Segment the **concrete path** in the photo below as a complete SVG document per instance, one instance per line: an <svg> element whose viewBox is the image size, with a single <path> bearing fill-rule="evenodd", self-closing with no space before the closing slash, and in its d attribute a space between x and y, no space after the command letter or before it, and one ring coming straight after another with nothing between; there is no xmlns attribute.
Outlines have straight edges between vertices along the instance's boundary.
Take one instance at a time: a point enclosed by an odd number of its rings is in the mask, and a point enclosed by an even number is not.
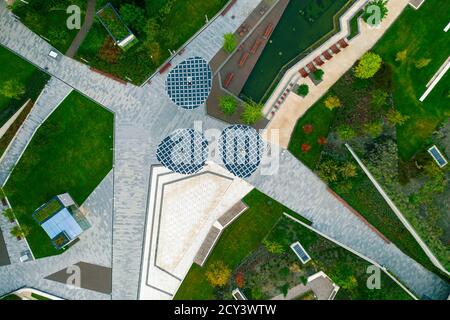
<svg viewBox="0 0 450 320"><path fill-rule="evenodd" d="M11 17L8 12L0 8L0 43L49 73L115 113L114 184L112 240L113 299L137 299L143 241L143 230L147 213L147 197L149 189L149 166L158 163L154 153L160 141L176 129L192 127L196 121L201 121L204 129L222 130L226 124L207 116L204 107L193 110L185 110L175 106L164 91L167 73L154 75L150 83L138 88L130 84L125 85L90 71L88 67L64 56L58 61L48 57L51 46ZM328 193L326 187L315 175L288 152L274 148L274 156L280 152L279 170L275 175L265 176L260 170L247 180L256 187L311 220L316 228L385 265L416 292L438 299L447 298L450 288L444 282L398 250L395 246L387 244L336 199ZM258 0L239 0L225 16L220 16L209 24L199 35L188 44L183 54L175 56L172 61L173 67L188 57L201 56L209 61L221 47L223 34L234 31L257 4ZM100 245L84 239L61 256L44 259L42 263L55 263L54 272L80 261L80 257L91 260L96 253L102 252L107 255L106 244ZM22 282L36 283L26 275L22 277L23 270L5 267ZM0 267L0 283L12 281L8 272ZM33 274L33 279L40 278L30 266L26 271ZM88 294L76 292L75 298L86 297ZM97 242L104 241L102 233L98 233ZM148 215L146 223L151 223L153 218ZM65 296L71 296L71 292L64 292ZM97 258L87 262L96 263Z"/></svg>
<svg viewBox="0 0 450 320"><path fill-rule="evenodd" d="M86 37L94 21L96 10L95 12L96 6L96 0L87 0L86 14L85 17L84 22L81 28L72 42L70 46L66 52L66 56L70 57L74 57L78 49Z"/></svg>
<svg viewBox="0 0 450 320"><path fill-rule="evenodd" d="M47 118L59 105L73 89L55 78L52 78L46 85L29 114L11 142L7 149L0 159L0 185L4 185L17 162L25 150L32 137L40 126Z"/></svg>
<svg viewBox="0 0 450 320"><path fill-rule="evenodd" d="M291 135L299 118L325 94L354 64L364 53L371 49L384 34L401 13L408 4L409 0L396 0L387 2L389 13L378 28L373 28L365 23L361 23L360 34L349 41L350 45L324 64L321 68L324 72L324 77L322 82L316 87L309 78L305 79L300 77L298 71L333 44L350 33L349 26L346 20L354 14L345 14L340 18L341 31L330 39L320 47L288 70L271 96L266 103L264 109L264 113L269 113L277 100L289 83L293 82L301 84L306 83L309 87L309 93L305 98L301 98L292 92L288 95L285 102L275 114L266 128L267 130L276 129L280 130L280 136L279 145L287 149ZM358 1L352 8L352 12L356 12L367 1Z"/></svg>

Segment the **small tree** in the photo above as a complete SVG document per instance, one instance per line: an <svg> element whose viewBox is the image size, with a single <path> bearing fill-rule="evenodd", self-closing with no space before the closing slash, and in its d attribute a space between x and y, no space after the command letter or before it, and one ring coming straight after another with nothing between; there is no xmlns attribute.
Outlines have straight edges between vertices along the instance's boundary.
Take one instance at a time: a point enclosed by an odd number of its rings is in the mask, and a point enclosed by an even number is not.
<svg viewBox="0 0 450 320"><path fill-rule="evenodd" d="M219 105L223 113L228 116L234 114L237 108L237 101L233 96L227 95L225 96L221 96L219 99Z"/></svg>
<svg viewBox="0 0 450 320"><path fill-rule="evenodd" d="M341 102L339 98L337 96L331 95L327 97L324 103L326 108L327 108L330 110L332 110L341 106Z"/></svg>
<svg viewBox="0 0 450 320"><path fill-rule="evenodd" d="M248 103L245 103L244 108L244 110L241 116L241 121L246 124L250 125L255 123L263 118L262 111L263 105L252 102Z"/></svg>
<svg viewBox="0 0 450 320"><path fill-rule="evenodd" d="M225 265L222 261L218 261L209 265L205 274L208 281L213 287L221 287L225 285L228 281L231 275L231 271L229 267Z"/></svg>
<svg viewBox="0 0 450 320"><path fill-rule="evenodd" d="M311 149L311 145L307 143L304 143L301 145L301 149L303 153L308 153Z"/></svg>
<svg viewBox="0 0 450 320"><path fill-rule="evenodd" d="M0 95L2 95L7 98L16 99L20 99L25 92L25 86L16 79L11 79L13 80L8 80L3 82L0 86Z"/></svg>
<svg viewBox="0 0 450 320"><path fill-rule="evenodd" d="M126 3L126 4L121 5L120 10L120 15L124 22L131 27L139 31L143 30L145 26L145 10L133 4Z"/></svg>
<svg viewBox="0 0 450 320"><path fill-rule="evenodd" d="M398 52L397 52L395 61L399 62L403 62L406 61L407 57L408 51L406 48L405 50Z"/></svg>
<svg viewBox="0 0 450 320"><path fill-rule="evenodd" d="M346 125L342 125L337 128L337 132L339 139L344 140L344 141L349 140L355 137L356 137L356 133L350 126Z"/></svg>
<svg viewBox="0 0 450 320"><path fill-rule="evenodd" d="M387 113L387 119L390 124L394 125L398 125L400 126L404 124L410 117L406 115L403 115L398 111L394 109L390 109Z"/></svg>
<svg viewBox="0 0 450 320"><path fill-rule="evenodd" d="M303 132L307 134L309 134L313 132L314 128L312 124L305 124L302 129L303 129Z"/></svg>
<svg viewBox="0 0 450 320"><path fill-rule="evenodd" d="M374 107L378 109L386 105L389 94L380 89L375 89L372 93L372 97L371 102Z"/></svg>
<svg viewBox="0 0 450 320"><path fill-rule="evenodd" d="M237 46L238 43L236 37L233 33L225 33L223 37L223 48L226 52L230 53L234 51Z"/></svg>
<svg viewBox="0 0 450 320"><path fill-rule="evenodd" d="M334 182L338 180L338 173L339 171L337 166L335 162L331 160L329 160L322 162L319 166L319 175L321 179L329 183Z"/></svg>
<svg viewBox="0 0 450 320"><path fill-rule="evenodd" d="M313 74L314 78L320 81L322 80L324 75L324 71L321 69L317 69L317 70L313 72Z"/></svg>
<svg viewBox="0 0 450 320"><path fill-rule="evenodd" d="M17 226L15 226L11 229L10 233L18 239L20 239L19 240L28 236L30 232L30 228L29 227L24 225L21 227Z"/></svg>
<svg viewBox="0 0 450 320"><path fill-rule="evenodd" d="M364 132L373 138L380 136L383 131L383 124L380 122L373 122L371 123L365 124L363 128Z"/></svg>
<svg viewBox="0 0 450 320"><path fill-rule="evenodd" d="M320 138L319 136L317 143L321 145L325 145L327 142L327 138L322 136Z"/></svg>
<svg viewBox="0 0 450 320"><path fill-rule="evenodd" d="M362 79L367 79L373 77L380 68L382 63L382 59L379 55L372 52L368 52L363 55L354 69L354 73L355 77Z"/></svg>
<svg viewBox="0 0 450 320"><path fill-rule="evenodd" d="M15 217L12 209L10 208L6 208L8 209L3 210L2 214L4 214L2 215L6 217L4 218L7 218L9 222L13 222L15 221Z"/></svg>
<svg viewBox="0 0 450 320"><path fill-rule="evenodd" d="M388 12L386 5L388 1L386 0L372 0L365 6L363 16L363 20L367 23L372 26L376 26L377 25L387 16Z"/></svg>
<svg viewBox="0 0 450 320"><path fill-rule="evenodd" d="M242 272L238 272L235 277L235 282L238 288L243 288L245 284L245 277L243 273Z"/></svg>
<svg viewBox="0 0 450 320"><path fill-rule="evenodd" d="M415 66L417 69L421 69L429 65L429 63L433 60L425 58L422 58L416 61L415 62Z"/></svg>
<svg viewBox="0 0 450 320"><path fill-rule="evenodd" d="M264 239L263 241L263 245L264 245L268 252L275 254L280 254L285 252L285 251L282 245L277 242Z"/></svg>
<svg viewBox="0 0 450 320"><path fill-rule="evenodd" d="M351 178L356 176L357 174L356 167L353 163L349 162L344 163L339 169L339 171L342 177L345 178Z"/></svg>
<svg viewBox="0 0 450 320"><path fill-rule="evenodd" d="M303 84L299 86L297 90L297 94L304 97L309 93L309 86L307 84Z"/></svg>

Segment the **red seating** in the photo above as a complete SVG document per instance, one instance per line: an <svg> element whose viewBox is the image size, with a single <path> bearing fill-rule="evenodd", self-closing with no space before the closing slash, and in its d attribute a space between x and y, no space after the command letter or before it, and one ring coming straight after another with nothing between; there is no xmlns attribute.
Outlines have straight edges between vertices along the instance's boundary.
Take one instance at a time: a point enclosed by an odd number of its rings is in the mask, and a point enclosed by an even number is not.
<svg viewBox="0 0 450 320"><path fill-rule="evenodd" d="M171 63L170 62L166 63L163 67L160 68L159 73L162 74L166 71L171 67Z"/></svg>
<svg viewBox="0 0 450 320"><path fill-rule="evenodd" d="M299 72L303 78L309 77L308 76L308 72L304 69L306 68L303 68L299 70Z"/></svg>
<svg viewBox="0 0 450 320"><path fill-rule="evenodd" d="M333 56L330 54L328 50L324 51L322 54L327 60L331 60Z"/></svg>
<svg viewBox="0 0 450 320"><path fill-rule="evenodd" d="M243 54L239 62L239 66L242 67L243 67L249 56L249 53L247 52Z"/></svg>
<svg viewBox="0 0 450 320"><path fill-rule="evenodd" d="M341 38L338 42L338 44L339 44L341 48L345 48L349 45L344 37L342 40Z"/></svg>
<svg viewBox="0 0 450 320"><path fill-rule="evenodd" d="M273 30L273 24L271 23L270 22L266 29L263 36L266 40L270 35Z"/></svg>
<svg viewBox="0 0 450 320"><path fill-rule="evenodd" d="M335 43L334 46L333 44L330 48L334 54L336 54L340 52L340 50Z"/></svg>
<svg viewBox="0 0 450 320"><path fill-rule="evenodd" d="M223 87L226 88L228 87L232 80L234 76L234 73L228 73L226 78L223 84Z"/></svg>
<svg viewBox="0 0 450 320"><path fill-rule="evenodd" d="M310 72L315 72L317 70L313 63L309 63L307 66L307 68L308 68Z"/></svg>
<svg viewBox="0 0 450 320"><path fill-rule="evenodd" d="M228 6L222 11L221 15L223 16L227 15L226 14L236 2L238 0L232 0Z"/></svg>
<svg viewBox="0 0 450 320"><path fill-rule="evenodd" d="M320 57L319 55L318 57L317 57L313 60L316 65L320 66L324 64L324 62Z"/></svg>
<svg viewBox="0 0 450 320"><path fill-rule="evenodd" d="M251 53L255 54L261 43L261 40L260 39L256 39L256 40L250 51Z"/></svg>

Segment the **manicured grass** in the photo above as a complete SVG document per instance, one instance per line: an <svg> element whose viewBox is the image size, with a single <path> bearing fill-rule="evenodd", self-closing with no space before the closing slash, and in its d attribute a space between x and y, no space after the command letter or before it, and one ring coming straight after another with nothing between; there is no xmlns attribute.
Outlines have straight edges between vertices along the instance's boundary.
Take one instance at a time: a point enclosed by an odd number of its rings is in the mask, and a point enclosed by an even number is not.
<svg viewBox="0 0 450 320"><path fill-rule="evenodd" d="M203 267L193 264L188 274L175 297L177 299L210 299L214 298L214 289L206 280L204 272L208 265L217 261L225 261L228 266L233 269L249 254L259 246L261 242L284 212L293 212L283 206L255 189L242 200L250 207L237 220L224 231L211 254Z"/></svg>
<svg viewBox="0 0 450 320"><path fill-rule="evenodd" d="M359 29L358 22L359 16L360 18L364 10L360 10L354 15L350 21L349 26L350 24L350 33L348 37L347 36L348 40L352 39L354 37L359 34Z"/></svg>
<svg viewBox="0 0 450 320"><path fill-rule="evenodd" d="M205 24L205 14L211 19L229 0L193 0L175 1L168 14L162 14L160 10L166 5L166 1L158 0L147 0L137 4L146 11L145 22L153 18L160 26L152 41L146 41L145 25L140 26L141 30L130 27L139 40L134 46L125 51L120 52L116 62L111 63L105 60L99 53L106 40L109 36L105 29L96 19L87 37L83 42L77 54L77 58L87 60L91 66L112 74L127 81L131 80L134 84L140 84L148 78L170 55L169 50L177 50ZM115 7L120 13L120 7L123 2L117 1L111 1ZM159 47L152 55L148 48L149 44ZM98 8L104 3L97 3Z"/></svg>
<svg viewBox="0 0 450 320"><path fill-rule="evenodd" d="M70 16L65 12L70 5L77 5L81 10L81 25L84 20L86 1L80 0L61 0L57 2L56 1L40 0L33 0L26 4L20 1L16 1L13 7L14 14L20 17L22 23L23 23L35 33L48 39L54 47L63 53L66 52L79 30L75 29L71 30L67 29L67 20Z"/></svg>
<svg viewBox="0 0 450 320"><path fill-rule="evenodd" d="M408 6L399 18L374 48L374 51L380 54L385 62L393 67L394 73L394 86L393 97L395 107L402 113L411 117L403 126L397 128L399 155L403 160L407 160L423 148L427 139L444 120L450 117L450 100L448 96L450 89L450 73L443 78L423 103L418 100L425 91L428 82L448 57L450 50L449 35L442 30L448 23L449 2L437 0L426 0L418 11ZM431 59L429 65L421 69L416 69L415 62L422 58ZM407 49L407 59L403 62L395 61L397 53Z"/></svg>
<svg viewBox="0 0 450 320"><path fill-rule="evenodd" d="M244 198L244 202L249 205L249 209L230 226L225 230L203 268L193 264L174 299L215 299L215 289L206 281L205 272L209 265L218 261L224 261L230 269L234 269L241 264L246 257L262 245L262 240L266 237L283 245L288 250L291 243L298 240L307 248L316 265L329 275L335 277L338 281L350 275L358 276L358 283L357 290L344 291L337 298L364 299L376 298L381 299L408 299L407 295L394 283L383 274L382 279L383 289L378 292L369 292L365 285L366 269L369 264L346 250L335 245L319 236L313 232L283 216L282 212L286 212L298 218L299 216L285 208L273 200L255 189Z"/></svg>
<svg viewBox="0 0 450 320"><path fill-rule="evenodd" d="M31 296L36 299L39 300L52 300L48 298L35 293L31 293Z"/></svg>
<svg viewBox="0 0 450 320"><path fill-rule="evenodd" d="M9 295L2 297L0 300L23 300L20 297L14 294L9 294Z"/></svg>
<svg viewBox="0 0 450 320"><path fill-rule="evenodd" d="M8 197L19 223L31 227L31 232L27 239L35 256L39 258L60 253L52 245L47 235L31 216L36 209L56 195L68 192L80 206L84 201L112 168L113 122L113 114L77 93L73 92L64 101L38 130L18 163L14 169L4 189Z"/></svg>
<svg viewBox="0 0 450 320"><path fill-rule="evenodd" d="M29 98L33 100L37 98L42 89L49 78L49 76L42 72L31 64L12 53L8 50L1 46L0 47L0 63L1 67L0 78L0 85L6 81L10 81L12 80L17 81L25 87L25 93L18 99L13 99L0 95L0 126L2 126Z"/></svg>

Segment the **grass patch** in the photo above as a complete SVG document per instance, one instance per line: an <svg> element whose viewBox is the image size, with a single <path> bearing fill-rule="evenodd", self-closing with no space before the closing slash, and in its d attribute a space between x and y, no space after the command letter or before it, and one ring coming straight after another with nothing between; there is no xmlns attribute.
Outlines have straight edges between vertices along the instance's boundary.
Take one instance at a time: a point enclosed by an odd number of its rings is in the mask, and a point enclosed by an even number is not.
<svg viewBox="0 0 450 320"><path fill-rule="evenodd" d="M376 45L374 51L382 56L384 62L390 65L394 71L393 97L395 107L402 113L411 117L403 126L397 128L397 135L399 155L403 160L407 160L423 148L426 141L441 123L450 116L450 72L443 78L423 103L418 100L425 91L428 82L448 57L450 50L450 42L447 34L442 31L448 21L449 2L437 0L427 0L418 11L408 6L399 18ZM396 53L407 50L407 57L405 61L401 62L396 61ZM419 69L414 65L421 59L432 59L427 66Z"/></svg>
<svg viewBox="0 0 450 320"><path fill-rule="evenodd" d="M34 66L21 58L12 53L4 47L0 46L0 63L2 67L2 71L0 74L0 85L6 81L14 80L21 84L24 88L24 94L18 99L13 99L0 95L0 127L29 99L35 100L50 77L42 72Z"/></svg>
<svg viewBox="0 0 450 320"><path fill-rule="evenodd" d="M47 235L32 217L32 213L40 206L56 195L68 192L78 204L82 204L89 195L112 168L113 124L113 114L73 91L38 130L13 171L4 189L20 224L29 226L32 230L27 238L34 255L38 258L53 255L60 253L52 245Z"/></svg>
<svg viewBox="0 0 450 320"><path fill-rule="evenodd" d="M364 10L360 10L353 16L349 23L350 29L350 33L348 37L346 38L349 40L353 38L360 33L359 32L358 20L361 16L363 14Z"/></svg>

